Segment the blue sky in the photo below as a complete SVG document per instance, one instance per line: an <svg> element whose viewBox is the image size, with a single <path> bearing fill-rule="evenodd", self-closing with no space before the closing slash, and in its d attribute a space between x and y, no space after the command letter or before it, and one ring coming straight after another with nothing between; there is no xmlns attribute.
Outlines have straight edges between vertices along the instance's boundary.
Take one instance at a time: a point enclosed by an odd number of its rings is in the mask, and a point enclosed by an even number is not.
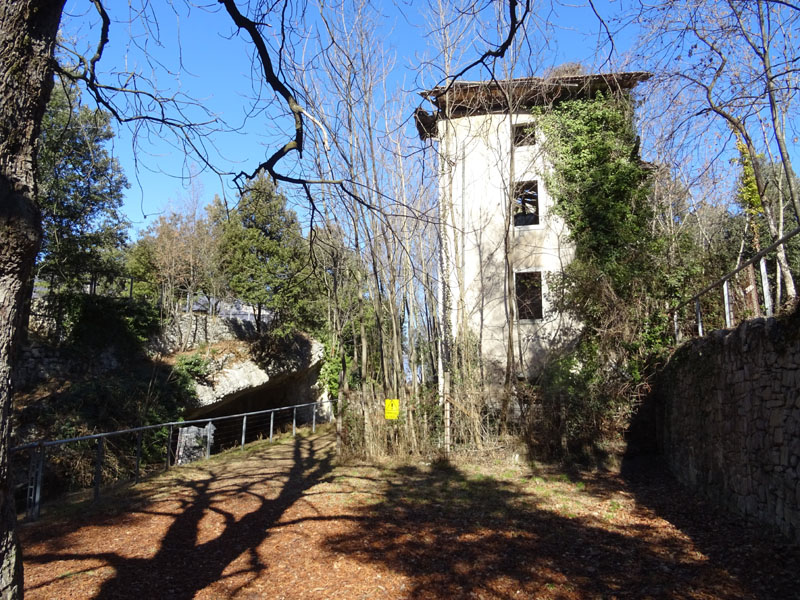
<svg viewBox="0 0 800 600"><path fill-rule="evenodd" d="M282 139L274 125L287 126L285 119L271 121L269 110L245 122L248 99L254 95L250 55L251 47L242 36L237 36L229 18L216 3L208 0L206 8L189 8L182 2L157 1L151 2L152 20L158 29L147 34L136 20L132 25L119 21L127 18L127 14L112 14L111 41L101 63L107 72L132 67L149 71L144 54L134 46L147 44L148 53L162 64L156 72L159 84L198 100L203 106L233 126L246 122L244 131L212 134L203 142L214 148L209 153L217 169L234 172L252 170ZM152 132L144 138L140 137L136 151L132 147L132 136L129 127L120 126L113 150L132 185L125 196L124 210L135 231L145 228L161 213L178 205L194 193L205 206L217 193L232 198L236 195L230 177L220 177L202 168L198 159L175 147L168 132ZM395 57L391 84L404 96L410 113L419 100L414 84L419 57L428 51L422 9L425 3L408 0L397 0L381 5L383 42ZM547 49L549 65L578 60L592 66L595 61L595 48L601 25L587 4L579 1L569 6L558 5L539 15L555 32ZM95 43L98 20L84 1L70 0L61 33L88 47ZM620 3L602 0L594 3L604 18L612 17ZM625 39L618 38L617 49L624 50ZM313 29L313 15L309 14L306 21ZM480 78L477 71L465 78ZM473 53L483 46L476 44Z"/></svg>

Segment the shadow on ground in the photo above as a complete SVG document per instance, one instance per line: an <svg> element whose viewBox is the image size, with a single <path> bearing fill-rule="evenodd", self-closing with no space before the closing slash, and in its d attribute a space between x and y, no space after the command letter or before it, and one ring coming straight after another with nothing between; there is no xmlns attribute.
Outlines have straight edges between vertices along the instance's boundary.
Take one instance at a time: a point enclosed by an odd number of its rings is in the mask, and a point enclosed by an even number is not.
<svg viewBox="0 0 800 600"><path fill-rule="evenodd" d="M737 530L733 520L724 521L710 508L671 488L670 480L659 472L633 483L632 489L620 477L598 476L577 484L579 489L601 500L626 496L635 499L632 518L619 522L607 513L573 515L529 486L497 478L471 476L445 462L429 471L409 466L388 472L381 500L363 510L356 531L330 538L327 543L336 552L359 554L367 561L385 564L407 576L413 583L409 598L797 598L798 549L760 537L752 547L747 536L756 532ZM777 548L785 555L768 555ZM681 502L679 507L670 506L670 500ZM723 521L731 526L717 528ZM670 522L675 519L680 532Z"/></svg>
<svg viewBox="0 0 800 600"><path fill-rule="evenodd" d="M269 566L262 563L255 549L270 537L272 529L287 509L332 471L331 438L303 438L297 437L282 456L270 454L268 463L253 459L228 474L217 472L213 464L187 470L183 479L179 479L180 495L163 501L170 505L162 511L155 509L160 504L151 504L124 515L99 516L78 524L68 524L56 530L40 530L26 541L33 543L47 539L49 552L24 557L29 564L45 564L74 560L90 565L94 563L113 569L114 576L105 580L99 590L89 596L97 599L146 598L188 599L211 584L246 572L245 585L260 576ZM155 552L144 551L146 558L130 558L117 552L69 553L69 534L85 527L117 526L127 520L134 526L146 520L170 522L165 534L152 540L158 546ZM226 503L235 499L240 506L244 499L251 507L245 514L237 516L226 510ZM201 521L210 515L216 522L216 528L206 526L201 530L213 529L214 538L199 539ZM37 587L45 587L63 576L54 571L52 577ZM99 568L93 565L84 570Z"/></svg>
<svg viewBox="0 0 800 600"><path fill-rule="evenodd" d="M800 549L714 509L681 489L655 465L645 465L626 478L607 474L568 476L554 472L533 474L497 467L482 471L446 463L392 467L333 466L333 435L299 438L247 455L236 463L210 462L177 471L178 485L149 497L126 513L91 515L81 521L30 529L26 534L26 568L31 567L27 590L31 597L136 598L474 598L574 600L588 598L797 599ZM144 547L132 548L128 535Z"/></svg>
<svg viewBox="0 0 800 600"><path fill-rule="evenodd" d="M701 552L706 556L708 565L739 580L746 594L720 597L739 597L771 599L800 599L800 546L785 538L776 528L745 519L715 505L700 495L685 488L669 472L659 456L645 456L634 461L623 470L626 486L637 503L682 533Z"/></svg>

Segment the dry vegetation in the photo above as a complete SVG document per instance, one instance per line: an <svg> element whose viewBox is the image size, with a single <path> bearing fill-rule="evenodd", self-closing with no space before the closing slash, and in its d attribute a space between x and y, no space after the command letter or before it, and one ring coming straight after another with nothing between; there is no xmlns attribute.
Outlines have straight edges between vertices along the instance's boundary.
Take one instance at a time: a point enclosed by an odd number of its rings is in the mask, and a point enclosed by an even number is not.
<svg viewBox="0 0 800 600"><path fill-rule="evenodd" d="M571 474L516 463L512 457L477 462L334 463L334 435L328 434L284 439L274 445L259 442L124 490L95 507L86 505L22 528L27 598L543 598L797 598L796 577L800 563L800 548L724 515L680 490L670 479L647 468L627 479L609 473Z"/></svg>

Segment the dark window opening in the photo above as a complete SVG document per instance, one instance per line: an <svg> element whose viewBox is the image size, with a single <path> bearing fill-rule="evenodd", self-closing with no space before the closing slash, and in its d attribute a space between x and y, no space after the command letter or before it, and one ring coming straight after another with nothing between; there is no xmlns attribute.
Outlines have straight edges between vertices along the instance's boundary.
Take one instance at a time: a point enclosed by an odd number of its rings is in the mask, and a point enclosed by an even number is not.
<svg viewBox="0 0 800 600"><path fill-rule="evenodd" d="M515 190L514 225L517 226L534 225L538 225L540 221L539 208L538 185L537 181L516 183Z"/></svg>
<svg viewBox="0 0 800 600"><path fill-rule="evenodd" d="M538 271L530 272L517 272L515 275L515 285L518 313L518 318L521 320L543 319L542 286L542 273Z"/></svg>
<svg viewBox="0 0 800 600"><path fill-rule="evenodd" d="M526 124L513 125L512 129L513 145L517 147L535 145L535 132L531 123L524 123Z"/></svg>

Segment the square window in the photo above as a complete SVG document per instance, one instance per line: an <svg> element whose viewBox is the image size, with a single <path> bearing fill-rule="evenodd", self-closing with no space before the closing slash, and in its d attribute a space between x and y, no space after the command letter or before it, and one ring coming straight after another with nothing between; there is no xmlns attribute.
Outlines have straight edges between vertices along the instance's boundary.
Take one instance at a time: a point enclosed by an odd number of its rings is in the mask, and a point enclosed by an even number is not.
<svg viewBox="0 0 800 600"><path fill-rule="evenodd" d="M519 272L515 273L515 289L518 313L519 320L534 320L543 318L543 304L542 273L539 271L532 271L528 272Z"/></svg>
<svg viewBox="0 0 800 600"><path fill-rule="evenodd" d="M513 145L516 147L535 145L535 134L532 123L522 123L524 124L512 125L512 131Z"/></svg>
<svg viewBox="0 0 800 600"><path fill-rule="evenodd" d="M538 187L538 181L530 181L528 182L519 182L515 186L514 226L538 225L540 222Z"/></svg>

